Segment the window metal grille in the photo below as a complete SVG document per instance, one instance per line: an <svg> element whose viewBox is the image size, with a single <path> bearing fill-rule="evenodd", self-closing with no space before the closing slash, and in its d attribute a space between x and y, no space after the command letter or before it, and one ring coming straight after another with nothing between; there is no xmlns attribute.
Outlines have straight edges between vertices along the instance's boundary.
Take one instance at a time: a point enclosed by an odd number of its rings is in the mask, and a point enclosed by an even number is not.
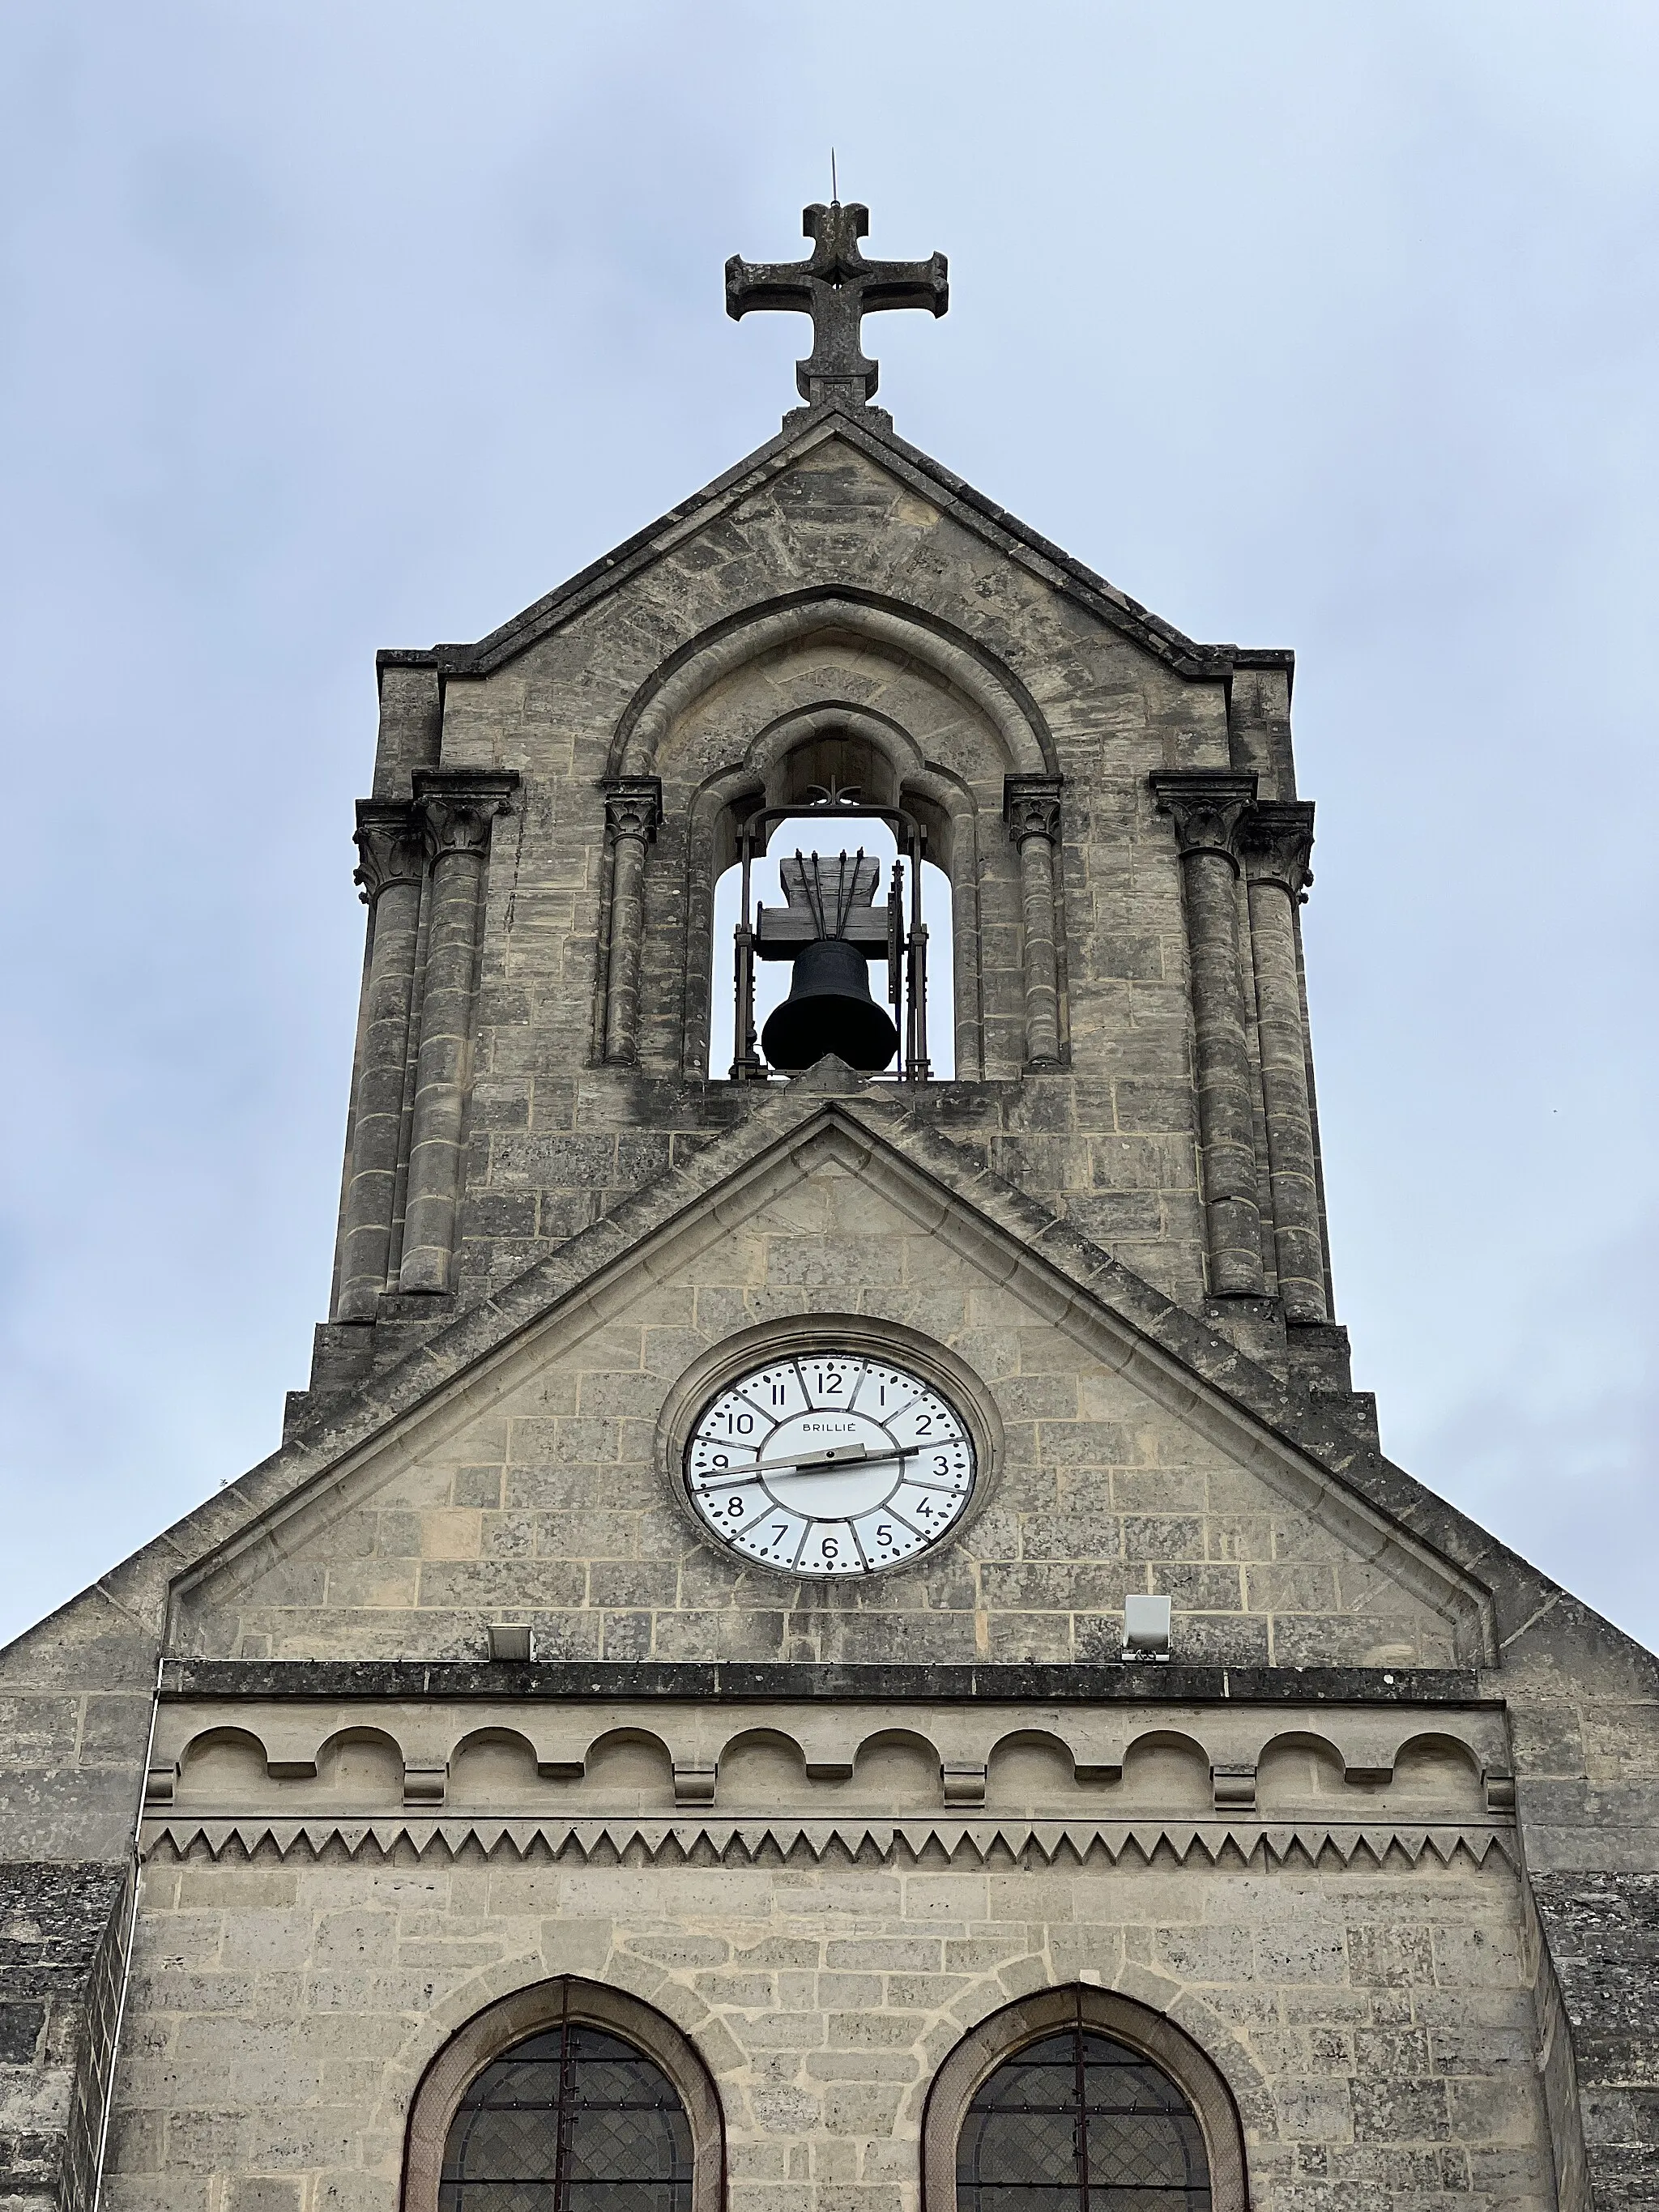
<svg viewBox="0 0 1659 2212"><path fill-rule="evenodd" d="M1200 2127L1186 2098L1158 2067L1110 2039L1079 2023L1030 2045L1000 2066L973 2097L959 2139L957 2158L957 2212L1211 2212L1210 2177Z"/></svg>
<svg viewBox="0 0 1659 2212"><path fill-rule="evenodd" d="M520 2045L487 2068L468 2087L449 2130L440 2186L440 2212L691 2212L692 2131L679 2095L659 2067L629 2044L605 2031L567 2021Z"/></svg>

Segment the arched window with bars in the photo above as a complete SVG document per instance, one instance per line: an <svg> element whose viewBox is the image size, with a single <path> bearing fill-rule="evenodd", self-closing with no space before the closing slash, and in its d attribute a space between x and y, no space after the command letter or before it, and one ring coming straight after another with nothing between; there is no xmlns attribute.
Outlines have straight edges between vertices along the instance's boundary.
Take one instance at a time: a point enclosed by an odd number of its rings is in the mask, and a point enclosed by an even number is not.
<svg viewBox="0 0 1659 2212"><path fill-rule="evenodd" d="M690 2123L681 2100L660 2066L613 2033L568 2021L513 2048L483 2070L467 2088L449 2128L439 2191L439 2212L691 2212L692 2154Z"/></svg>
<svg viewBox="0 0 1659 2212"><path fill-rule="evenodd" d="M924 2212L1244 2212L1248 2203L1242 2137L1231 2094L1217 2069L1188 2038L1160 2015L1111 1992L1081 1987L1040 1992L990 2017L953 2051L935 2080L924 2125Z"/></svg>
<svg viewBox="0 0 1659 2212"><path fill-rule="evenodd" d="M654 2009L624 1994L571 1977L515 1993L469 2022L434 2058L418 2090L410 2118L403 2212L720 2212L724 2190L724 2136L718 2098L700 2059L682 2033Z"/></svg>
<svg viewBox="0 0 1659 2212"><path fill-rule="evenodd" d="M1209 2169L1200 2127L1188 2101L1158 2067L1123 2045L1077 2021L1008 2057L975 2094L958 2140L957 2212L1212 2212Z"/></svg>

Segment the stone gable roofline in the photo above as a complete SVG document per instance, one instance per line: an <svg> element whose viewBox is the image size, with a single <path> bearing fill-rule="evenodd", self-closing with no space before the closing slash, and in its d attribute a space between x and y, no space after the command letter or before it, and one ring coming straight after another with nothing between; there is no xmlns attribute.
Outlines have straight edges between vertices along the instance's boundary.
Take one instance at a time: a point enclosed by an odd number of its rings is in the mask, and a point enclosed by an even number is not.
<svg viewBox="0 0 1659 2212"><path fill-rule="evenodd" d="M417 648L384 648L376 656L377 672L389 667L437 669L441 678L477 678L488 676L604 598L677 544L815 448L836 438L843 439L1010 558L1037 574L1175 672L1190 680L1229 682L1235 668L1283 668L1293 684L1294 653L1287 648L1252 648L1194 641L891 429L890 419L879 409L853 410L836 402L793 412L778 434L709 483L479 641Z"/></svg>
<svg viewBox="0 0 1659 2212"><path fill-rule="evenodd" d="M571 1303L607 1304L630 1256L678 1217L713 1202L766 1156L810 1141L816 1124L865 1145L933 1191L957 1219L977 1220L1001 1249L1067 1305L1102 1311L1142 1344L1125 1371L1149 1362L1166 1377L1185 1374L1208 1402L1286 1455L1322 1470L1396 1552L1483 1618L1481 1664L1498 1667L1514 1648L1594 1650L1642 1698L1659 1694L1659 1659L1383 1455L1349 1404L1290 1389L1095 1244L834 1060L828 1060L477 1306L348 1398L323 1406L278 1449L5 1648L14 1651L74 1612L94 1638L140 1638L143 1672L153 1681L156 1638L176 1597L236 1558L251 1564L265 1530L289 1518L322 1478L370 1455L407 1416L451 1388L467 1389L467 1372Z"/></svg>
<svg viewBox="0 0 1659 2212"><path fill-rule="evenodd" d="M1507 1605L1494 1622L1486 1586L1492 1560L1510 1555L1382 1458L1340 1407L1294 1393L1094 1243L834 1060L829 1060L477 1305L345 1401L325 1405L272 1455L188 1515L95 1586L125 1614L153 1617L157 1607L234 1559L249 1562L324 1477L372 1454L402 1421L451 1389L467 1389L467 1375L558 1310L577 1303L608 1306L640 1248L693 1211L724 1202L726 1194L771 1155L836 1132L933 1196L940 1218L973 1227L1056 1307L1104 1313L1127 1340L1127 1370L1195 1393L1243 1434L1272 1440L1274 1455L1320 1468L1397 1554L1411 1554L1416 1573L1484 1618L1486 1655L1516 1615ZM1522 1619L1553 1604L1561 1593L1516 1560L1528 1582Z"/></svg>
<svg viewBox="0 0 1659 2212"><path fill-rule="evenodd" d="M273 1457L161 1539L196 1555L171 1580L171 1606L222 1575L235 1585L285 1553L288 1523L320 1494L325 1476L344 1481L373 1461L401 1423L473 1388L483 1367L561 1311L608 1313L653 1241L686 1231L698 1217L742 1207L745 1187L781 1157L799 1164L817 1144L841 1147L863 1174L903 1187L934 1231L967 1241L983 1265L1060 1322L1071 1319L1115 1340L1112 1364L1150 1393L1227 1437L1223 1448L1273 1468L1316 1516L1328 1516L1369 1555L1386 1550L1395 1577L1456 1627L1468 1662L1494 1662L1500 1630L1484 1579L1376 1494L1383 1462L1368 1424L1285 1385L1066 1222L994 1174L831 1056L708 1145L438 1333L349 1399L322 1407ZM259 1505L220 1519L216 1510L258 1493ZM1402 1474L1402 1503L1428 1495Z"/></svg>

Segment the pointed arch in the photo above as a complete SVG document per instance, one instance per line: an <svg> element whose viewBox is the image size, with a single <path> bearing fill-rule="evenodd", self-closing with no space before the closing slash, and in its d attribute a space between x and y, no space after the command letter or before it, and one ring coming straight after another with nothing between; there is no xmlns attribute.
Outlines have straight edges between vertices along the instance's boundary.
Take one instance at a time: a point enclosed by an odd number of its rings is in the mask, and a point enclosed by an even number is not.
<svg viewBox="0 0 1659 2212"><path fill-rule="evenodd" d="M1198 2044L1166 2015L1117 1992L1081 1984L1041 1990L995 2011L963 2037L947 2057L931 2085L924 2111L922 2131L922 2212L957 2212L957 2146L975 2096L1003 2064L1030 2045L1074 2027L1103 2034L1158 2068L1185 2100L1197 2120L1207 2160L1210 2212L1248 2212L1249 2195L1242 2124L1231 2089L1219 2069Z"/></svg>
<svg viewBox="0 0 1659 2212"><path fill-rule="evenodd" d="M666 2015L627 1992L574 1976L560 1976L515 1990L473 2016L430 2060L412 2100L405 2138L401 2212L437 2212L445 2150L452 2126L467 2089L489 2066L531 2039L565 2025L598 2028L630 2045L658 2067L678 2094L690 2127L692 2141L691 2212L725 2212L726 2167L723 2108L708 2069L688 2037Z"/></svg>

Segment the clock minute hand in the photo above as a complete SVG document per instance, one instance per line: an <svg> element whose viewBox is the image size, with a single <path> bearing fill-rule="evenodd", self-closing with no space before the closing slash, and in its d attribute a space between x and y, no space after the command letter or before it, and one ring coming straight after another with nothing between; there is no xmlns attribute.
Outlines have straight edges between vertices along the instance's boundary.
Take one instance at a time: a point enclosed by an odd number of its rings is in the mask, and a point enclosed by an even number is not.
<svg viewBox="0 0 1659 2212"><path fill-rule="evenodd" d="M805 1474L833 1471L844 1467L879 1465L915 1455L921 1447L900 1448L872 1455L867 1447L855 1446L805 1459L758 1462L749 1474Z"/></svg>

